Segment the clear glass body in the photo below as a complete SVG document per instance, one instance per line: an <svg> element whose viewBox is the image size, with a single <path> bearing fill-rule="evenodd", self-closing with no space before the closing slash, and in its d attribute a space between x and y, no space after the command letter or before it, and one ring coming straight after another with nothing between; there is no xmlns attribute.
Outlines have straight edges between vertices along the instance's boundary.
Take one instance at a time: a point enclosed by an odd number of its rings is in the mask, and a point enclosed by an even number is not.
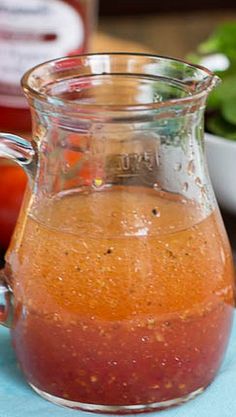
<svg viewBox="0 0 236 417"><path fill-rule="evenodd" d="M41 65L25 76L23 86L31 106L33 120L34 150L25 149L20 162L24 161L30 181L15 233L6 257L5 277L14 294L14 317L12 325L12 338L20 365L29 383L39 394L56 403L83 410L125 413L164 408L186 401L202 391L213 381L222 361L232 325L234 294L233 267L229 245L208 177L203 150L203 116L206 97L216 79L206 70L176 60L142 55L113 54L88 56L66 59Z"/></svg>

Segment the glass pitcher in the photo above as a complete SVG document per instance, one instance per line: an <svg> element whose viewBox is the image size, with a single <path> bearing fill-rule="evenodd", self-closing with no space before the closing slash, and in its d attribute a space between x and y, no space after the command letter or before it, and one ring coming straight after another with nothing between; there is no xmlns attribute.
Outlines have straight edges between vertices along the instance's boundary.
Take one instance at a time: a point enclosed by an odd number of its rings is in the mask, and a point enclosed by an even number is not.
<svg viewBox="0 0 236 417"><path fill-rule="evenodd" d="M29 183L16 229L6 256L6 264L1 280L1 321L11 328L12 340L20 366L30 386L43 397L57 404L89 411L120 413L138 412L165 408L185 401L202 392L213 380L220 366L228 342L233 316L233 267L229 245L208 177L203 148L203 116L207 95L217 82L217 78L206 69L168 58L133 54L99 54L61 59L40 65L27 73L23 79L23 87L31 108L33 124L33 143L9 134L1 134L0 155L18 162L27 172Z"/></svg>

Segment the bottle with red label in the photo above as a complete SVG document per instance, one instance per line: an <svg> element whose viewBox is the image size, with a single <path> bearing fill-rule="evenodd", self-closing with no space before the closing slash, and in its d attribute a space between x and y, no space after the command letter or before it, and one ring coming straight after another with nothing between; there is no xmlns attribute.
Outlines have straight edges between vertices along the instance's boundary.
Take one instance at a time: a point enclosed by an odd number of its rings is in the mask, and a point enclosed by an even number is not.
<svg viewBox="0 0 236 417"><path fill-rule="evenodd" d="M20 79L26 70L42 62L58 57L84 53L88 51L95 16L97 8L97 0L0 0L0 130L30 130L30 116L26 101L22 94Z"/></svg>

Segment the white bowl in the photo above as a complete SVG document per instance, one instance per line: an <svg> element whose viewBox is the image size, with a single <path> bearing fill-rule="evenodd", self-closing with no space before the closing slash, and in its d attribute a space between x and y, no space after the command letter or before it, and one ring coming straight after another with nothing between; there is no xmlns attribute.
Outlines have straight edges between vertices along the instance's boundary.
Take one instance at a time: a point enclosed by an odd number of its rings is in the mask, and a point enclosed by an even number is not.
<svg viewBox="0 0 236 417"><path fill-rule="evenodd" d="M205 133L205 145L209 172L217 200L222 208L236 215L236 141L233 141L220 137L211 134Z"/></svg>

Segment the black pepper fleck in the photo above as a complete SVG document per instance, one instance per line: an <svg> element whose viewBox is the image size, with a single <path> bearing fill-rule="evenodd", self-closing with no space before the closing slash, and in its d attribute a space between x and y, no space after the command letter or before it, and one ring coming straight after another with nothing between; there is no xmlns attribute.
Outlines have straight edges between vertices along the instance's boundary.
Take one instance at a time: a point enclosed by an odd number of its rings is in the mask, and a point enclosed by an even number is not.
<svg viewBox="0 0 236 417"><path fill-rule="evenodd" d="M158 212L156 208L155 208L153 209L152 210L152 214L155 216L157 216Z"/></svg>
<svg viewBox="0 0 236 417"><path fill-rule="evenodd" d="M167 251L168 255L172 258L176 258L176 257L173 252L169 249L167 249Z"/></svg>
<svg viewBox="0 0 236 417"><path fill-rule="evenodd" d="M108 249L104 254L104 255L109 254L111 254L113 250L111 249L113 248L108 248Z"/></svg>

